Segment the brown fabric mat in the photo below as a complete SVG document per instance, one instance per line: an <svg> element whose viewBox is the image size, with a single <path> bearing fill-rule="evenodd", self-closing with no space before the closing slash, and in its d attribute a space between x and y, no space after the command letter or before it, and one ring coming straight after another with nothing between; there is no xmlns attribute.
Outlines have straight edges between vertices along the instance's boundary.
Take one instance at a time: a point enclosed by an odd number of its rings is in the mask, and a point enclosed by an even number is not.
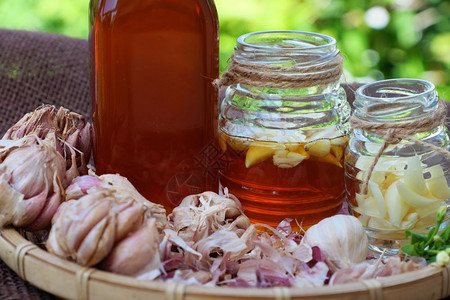
<svg viewBox="0 0 450 300"><path fill-rule="evenodd" d="M75 39L53 34L0 29L0 102L2 109L0 113L0 138L8 128L15 123L26 113L45 103L60 105L82 114L88 117L90 109L89 92L89 67L88 44L86 40L80 39ZM40 290L25 282L19 277L0 260L0 299L54 299L56 298Z"/></svg>
<svg viewBox="0 0 450 300"><path fill-rule="evenodd" d="M30 285L29 283L25 282L8 267L4 262L0 260L0 299L9 300L24 300L31 299L29 300L40 299L46 300L49 299L59 299L55 297Z"/></svg>
<svg viewBox="0 0 450 300"><path fill-rule="evenodd" d="M90 108L89 95L89 67L88 44L86 40L71 38L54 34L0 29L0 102L2 108L0 122L0 136L23 115L44 103L60 105L87 116Z"/></svg>

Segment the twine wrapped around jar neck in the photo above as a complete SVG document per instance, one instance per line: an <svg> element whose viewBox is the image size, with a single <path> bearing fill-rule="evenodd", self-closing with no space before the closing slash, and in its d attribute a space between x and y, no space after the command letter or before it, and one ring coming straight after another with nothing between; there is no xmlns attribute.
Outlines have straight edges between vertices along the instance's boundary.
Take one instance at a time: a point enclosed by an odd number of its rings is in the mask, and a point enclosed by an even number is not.
<svg viewBox="0 0 450 300"><path fill-rule="evenodd" d="M354 113L350 119L350 124L353 129L360 129L370 133L379 135L383 137L384 141L381 147L375 156L373 161L368 170L363 181L361 190L363 194L367 194L369 181L373 172L374 168L382 154L390 144L396 144L404 140L429 148L438 152L449 158L450 158L450 152L444 149L428 143L416 139L410 136L419 133L429 131L445 123L447 110L444 100L439 100L437 110L427 116L416 120L399 123L392 123L370 122L360 119Z"/></svg>
<svg viewBox="0 0 450 300"><path fill-rule="evenodd" d="M295 64L290 67L286 67L270 64L264 64L239 60L234 53L231 58L231 63L228 70L223 74L221 78L215 80L214 83L218 88L236 84L245 84L257 87L280 88L302 88L328 84L339 81L343 71L342 66L343 58L339 52L334 57L328 60L322 60L322 63L306 65Z"/></svg>

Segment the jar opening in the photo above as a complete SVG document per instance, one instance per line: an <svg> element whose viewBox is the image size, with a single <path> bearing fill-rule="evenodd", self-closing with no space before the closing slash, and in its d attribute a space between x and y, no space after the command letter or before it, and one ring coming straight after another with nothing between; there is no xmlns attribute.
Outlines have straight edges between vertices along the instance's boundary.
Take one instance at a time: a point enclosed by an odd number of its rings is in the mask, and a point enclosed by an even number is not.
<svg viewBox="0 0 450 300"><path fill-rule="evenodd" d="M276 49L281 51L285 50L290 51L296 51L314 48L315 49L335 47L336 41L334 38L324 35L316 33L293 31L266 31L262 32L255 32L246 34L239 37L237 41L238 45L242 47L247 47L262 50Z"/></svg>
<svg viewBox="0 0 450 300"><path fill-rule="evenodd" d="M364 85L357 89L356 93L358 98L370 100L371 99L381 99L384 101L399 101L423 97L435 92L435 88L433 84L424 80L412 79L390 79Z"/></svg>
<svg viewBox="0 0 450 300"><path fill-rule="evenodd" d="M357 89L355 99L354 105L356 109L355 114L360 118L375 121L405 121L424 116L430 112L436 110L438 101L437 93L433 84L425 80L413 79L389 79L364 85Z"/></svg>

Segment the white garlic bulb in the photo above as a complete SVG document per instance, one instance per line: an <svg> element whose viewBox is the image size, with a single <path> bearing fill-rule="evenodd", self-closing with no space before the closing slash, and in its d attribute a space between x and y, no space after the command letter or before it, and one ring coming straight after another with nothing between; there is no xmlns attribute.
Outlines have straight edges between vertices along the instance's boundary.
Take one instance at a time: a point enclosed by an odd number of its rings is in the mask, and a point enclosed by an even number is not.
<svg viewBox="0 0 450 300"><path fill-rule="evenodd" d="M325 219L314 225L307 230L301 242L313 247L317 245L326 258L326 261L332 271L351 266L364 261L368 253L368 239L363 227L358 219L352 216L344 215L336 215Z"/></svg>

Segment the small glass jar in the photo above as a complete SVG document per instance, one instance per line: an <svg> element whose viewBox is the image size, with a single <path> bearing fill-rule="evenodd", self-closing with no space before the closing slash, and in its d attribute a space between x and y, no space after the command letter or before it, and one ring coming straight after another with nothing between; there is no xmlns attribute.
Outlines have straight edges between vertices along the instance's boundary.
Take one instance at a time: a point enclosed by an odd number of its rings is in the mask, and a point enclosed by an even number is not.
<svg viewBox="0 0 450 300"><path fill-rule="evenodd" d="M449 204L449 159L442 154L425 146L403 139L388 145L374 167L367 185L367 191L364 193L363 182L376 156L385 141L385 135L371 133L362 129L353 129L345 157L346 191L350 212L362 222L369 236L371 250L388 254L396 254L402 245L406 244L405 231L409 230L419 233L426 233L436 222L436 212L440 206ZM356 118L375 124L398 124L432 117L439 108L439 100L434 85L426 81L411 79L395 79L370 83L357 89L354 105ZM429 130L411 135L415 139L448 150L450 149L450 141L447 129L443 123ZM447 226L448 220L441 225Z"/></svg>
<svg viewBox="0 0 450 300"><path fill-rule="evenodd" d="M221 106L219 118L219 141L227 161L220 177L221 189L226 188L240 200L247 216L254 222L275 226L285 218L295 219L305 229L321 220L337 213L341 208L344 198L344 182L343 155L347 143L348 123L350 108L340 81L342 70L342 60L334 38L314 33L286 31L249 33L238 38L229 72L238 69L238 75L234 74Z"/></svg>

